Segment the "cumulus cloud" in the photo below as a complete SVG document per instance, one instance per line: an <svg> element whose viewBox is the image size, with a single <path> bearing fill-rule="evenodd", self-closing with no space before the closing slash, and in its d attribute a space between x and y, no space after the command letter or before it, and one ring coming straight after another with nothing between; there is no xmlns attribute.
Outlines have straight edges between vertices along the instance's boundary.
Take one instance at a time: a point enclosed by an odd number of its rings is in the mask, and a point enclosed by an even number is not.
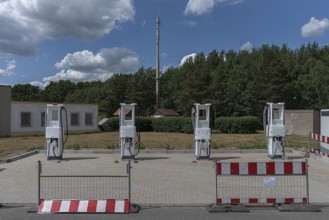
<svg viewBox="0 0 329 220"><path fill-rule="evenodd" d="M14 72L13 72L16 67L16 61L14 60L9 60L11 61L7 61L6 66L6 68L4 69L0 69L0 76L8 76L13 75Z"/></svg>
<svg viewBox="0 0 329 220"><path fill-rule="evenodd" d="M2 26L0 30L0 57L14 55L27 56L35 53L36 44L42 40L65 36L68 36L82 40L93 40L99 38L117 28L120 23L133 20L135 12L132 0L118 0L114 1L102 0L81 0L77 1L73 0L59 0L55 1L33 0L0 0L0 22Z"/></svg>
<svg viewBox="0 0 329 220"><path fill-rule="evenodd" d="M56 63L55 67L61 70L54 75L43 78L43 82L55 81L64 80L69 80L74 82L99 80L104 81L109 78L115 73L125 73L133 71L135 67L139 64L139 57L137 53L126 48L114 47L116 48L105 48L101 49L98 53L94 54L93 52L87 50L81 51L76 52L72 54L67 54L61 61Z"/></svg>
<svg viewBox="0 0 329 220"><path fill-rule="evenodd" d="M326 18L321 19L323 20L316 19L315 17L311 17L309 22L303 25L301 29L301 34L304 38L305 37L322 36L329 27L329 20Z"/></svg>
<svg viewBox="0 0 329 220"><path fill-rule="evenodd" d="M194 60L194 59L197 54L195 53L191 53L193 54L189 54L185 56L182 58L180 63L179 66L181 66L187 61L190 59L192 59L193 62Z"/></svg>
<svg viewBox="0 0 329 220"><path fill-rule="evenodd" d="M202 14L209 13L213 8L215 4L215 0L189 0L184 12L185 15L190 14L200 15Z"/></svg>
<svg viewBox="0 0 329 220"><path fill-rule="evenodd" d="M216 4L218 4L235 5L240 3L245 0L189 0L186 6L184 13L186 15L191 14L196 15L200 15L208 13L212 11Z"/></svg>
<svg viewBox="0 0 329 220"><path fill-rule="evenodd" d="M37 81L33 81L28 83L34 86L36 86L42 89L46 89L44 88L49 85L49 82L42 83L42 82Z"/></svg>
<svg viewBox="0 0 329 220"><path fill-rule="evenodd" d="M242 51L244 50L250 52L248 53L252 52L254 46L253 45L250 41L247 41L247 42L243 44L240 48L241 52Z"/></svg>

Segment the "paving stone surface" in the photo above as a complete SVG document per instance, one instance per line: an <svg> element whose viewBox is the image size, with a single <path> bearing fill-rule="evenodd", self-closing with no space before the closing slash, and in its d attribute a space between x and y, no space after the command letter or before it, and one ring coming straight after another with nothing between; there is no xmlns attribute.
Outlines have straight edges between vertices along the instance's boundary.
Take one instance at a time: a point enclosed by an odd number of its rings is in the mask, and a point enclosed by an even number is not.
<svg viewBox="0 0 329 220"><path fill-rule="evenodd" d="M265 153L242 153L238 152L224 153L214 153L210 160L202 160L196 161L193 154L183 153L159 153L155 154L141 152L131 164L131 202L143 205L186 205L190 206L211 204L215 201L215 179L214 160L247 162L270 161L267 157ZM121 161L119 154L78 153L64 153L63 160L46 160L45 155L41 153L9 163L0 164L0 203L37 203L37 162L40 160L42 164L42 175L126 175L126 167L127 161ZM309 165L310 203L329 203L329 158L320 158L312 155L308 160ZM299 152L288 153L288 161L296 161L305 160L303 153ZM93 189L92 187L84 190L89 194ZM92 181L89 185L94 185Z"/></svg>

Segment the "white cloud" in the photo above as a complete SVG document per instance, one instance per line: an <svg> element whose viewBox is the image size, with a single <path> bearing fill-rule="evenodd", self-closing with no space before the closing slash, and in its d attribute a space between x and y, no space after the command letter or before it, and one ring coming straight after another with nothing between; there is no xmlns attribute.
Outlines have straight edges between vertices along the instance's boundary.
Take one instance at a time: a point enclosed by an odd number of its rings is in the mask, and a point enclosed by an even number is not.
<svg viewBox="0 0 329 220"><path fill-rule="evenodd" d="M201 15L207 13L208 13L212 10L215 5L215 0L189 0L184 12L185 15L190 14Z"/></svg>
<svg viewBox="0 0 329 220"><path fill-rule="evenodd" d="M163 53L162 52L160 56L163 58L167 58L168 56L168 54L164 52Z"/></svg>
<svg viewBox="0 0 329 220"><path fill-rule="evenodd" d="M50 84L49 83L49 82L42 83L42 82L37 81L33 81L28 83L34 86L37 86L42 89L43 89Z"/></svg>
<svg viewBox="0 0 329 220"><path fill-rule="evenodd" d="M182 66L187 60L192 59L193 62L194 60L194 59L197 54L196 53L192 53L192 54L187 55L182 58L180 63L179 66Z"/></svg>
<svg viewBox="0 0 329 220"><path fill-rule="evenodd" d="M14 55L27 56L35 53L36 44L42 40L55 38L65 36L76 38L82 40L93 40L103 36L114 30L120 23L133 20L135 15L135 11L132 0L118 0L114 1L102 0L81 0L77 1L73 0L58 0L54 1L36 0L0 0L0 20L1 26L0 33L0 56L7 56Z"/></svg>
<svg viewBox="0 0 329 220"><path fill-rule="evenodd" d="M102 48L96 55L92 52L87 50L81 51L76 52L72 54L67 54L61 61L56 63L55 67L61 70L53 76L44 77L43 82L55 81L64 80L69 80L74 82L99 80L104 81L109 78L115 73L125 73L133 71L135 67L139 64L139 59L138 54L126 48L120 48L117 47L113 48Z"/></svg>
<svg viewBox="0 0 329 220"><path fill-rule="evenodd" d="M243 44L240 48L241 51L245 50L249 52L249 53L252 52L253 48L254 48L253 44L249 41L247 41L247 42Z"/></svg>
<svg viewBox="0 0 329 220"><path fill-rule="evenodd" d="M326 18L321 19L323 20L316 19L315 17L311 17L309 22L303 25L301 29L301 35L304 37L320 36L324 34L327 29L329 29L329 20Z"/></svg>
<svg viewBox="0 0 329 220"><path fill-rule="evenodd" d="M174 66L170 64L166 64L162 66L161 72L164 73L169 69Z"/></svg>
<svg viewBox="0 0 329 220"><path fill-rule="evenodd" d="M240 3L245 0L189 0L186 6L184 13L185 15L192 14L196 15L200 15L208 13L212 11L216 4L220 4L235 5Z"/></svg>
<svg viewBox="0 0 329 220"><path fill-rule="evenodd" d="M7 61L6 66L6 68L4 69L0 69L0 76L10 76L14 74L14 72L13 72L16 67L16 61L14 60L9 60L11 61Z"/></svg>
<svg viewBox="0 0 329 220"><path fill-rule="evenodd" d="M191 28L196 27L198 24L198 22L190 20L186 20L188 21L183 21L178 24L181 24L187 26Z"/></svg>

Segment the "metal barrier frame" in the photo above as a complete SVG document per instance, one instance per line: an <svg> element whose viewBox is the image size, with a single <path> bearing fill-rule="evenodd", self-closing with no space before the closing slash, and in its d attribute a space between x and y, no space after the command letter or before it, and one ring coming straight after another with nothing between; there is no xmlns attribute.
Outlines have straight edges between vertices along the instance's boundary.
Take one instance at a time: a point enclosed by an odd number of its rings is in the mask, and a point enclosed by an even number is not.
<svg viewBox="0 0 329 220"><path fill-rule="evenodd" d="M219 176L274 176L305 176L305 186L306 202L303 198L303 204L309 205L309 187L308 164L308 160L306 159L305 161L294 162L238 162L225 162L221 163L216 160L215 167L215 181L216 193L215 204L218 205L229 204L227 203L219 203L219 192L218 180ZM272 167L276 167L275 163L301 163L301 169L302 169L301 173L296 174L292 173L295 171L288 171L289 174L284 174L285 172L281 174L270 173L270 174L259 172L262 174L258 174L258 172L257 163L264 163L271 164ZM223 163L230 164L239 164L239 167L241 163L247 164L252 163L253 167L256 164L256 172L255 174L255 169L254 170L253 168L252 174L247 174L245 173L249 171L245 171L244 169L243 174L240 174L241 170L242 169L238 170L236 168L232 170L230 174L226 173L227 174L219 174L218 172L219 164L225 164ZM249 198L249 202L244 203L238 202L229 203L231 204L259 204L261 203L257 200L253 198ZM292 204L295 202L289 200L282 203ZM275 201L269 200L271 201L269 201L265 203L279 204ZM257 198L259 197L257 196L254 197ZM235 198L231 198L231 200L234 199Z"/></svg>
<svg viewBox="0 0 329 220"><path fill-rule="evenodd" d="M71 177L69 178L76 177L85 177L96 178L100 177L117 178L127 178L128 180L128 200L130 204L131 202L131 164L130 159L127 163L127 168L126 166L127 171L127 175L42 175L42 164L40 160L37 163L37 175L38 181L37 186L38 188L37 193L38 191L37 200L37 204L40 205L41 203L41 178L54 177L62 178Z"/></svg>

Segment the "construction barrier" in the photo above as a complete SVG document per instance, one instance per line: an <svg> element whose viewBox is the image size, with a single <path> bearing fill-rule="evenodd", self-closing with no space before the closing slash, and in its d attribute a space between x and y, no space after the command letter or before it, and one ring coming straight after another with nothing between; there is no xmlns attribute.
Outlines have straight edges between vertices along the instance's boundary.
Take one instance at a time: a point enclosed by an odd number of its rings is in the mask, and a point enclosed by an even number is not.
<svg viewBox="0 0 329 220"><path fill-rule="evenodd" d="M306 161L296 162L216 162L216 205L225 204L288 204L297 203L308 204L309 199L308 170L307 159Z"/></svg>
<svg viewBox="0 0 329 220"><path fill-rule="evenodd" d="M42 174L42 164L38 160L38 213L121 213L127 213L131 212L131 207L134 211L132 212L139 212L139 207L135 204L131 204L131 177L130 160L127 164L127 175L46 175Z"/></svg>
<svg viewBox="0 0 329 220"><path fill-rule="evenodd" d="M109 199L107 200L42 200L37 213L129 213L129 200L119 200Z"/></svg>
<svg viewBox="0 0 329 220"><path fill-rule="evenodd" d="M312 133L311 131L310 136L310 141L315 141L324 143L329 144L329 137L324 136L320 134ZM315 153L315 154L327 157L329 157L329 154L324 152L321 152L320 147L313 147L311 143L312 142L309 142L309 146L310 152Z"/></svg>

